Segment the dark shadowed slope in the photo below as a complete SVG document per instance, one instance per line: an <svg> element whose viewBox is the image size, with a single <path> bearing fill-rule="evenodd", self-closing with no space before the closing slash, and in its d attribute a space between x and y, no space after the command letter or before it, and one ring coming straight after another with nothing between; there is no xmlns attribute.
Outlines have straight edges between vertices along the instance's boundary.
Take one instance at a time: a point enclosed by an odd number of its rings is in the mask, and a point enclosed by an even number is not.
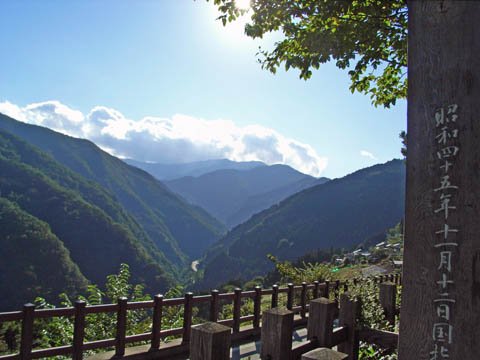
<svg viewBox="0 0 480 360"><path fill-rule="evenodd" d="M2 292L0 299L0 312L18 310L25 302L33 302L38 295L44 297L51 302L56 302L58 293L65 292L72 297L85 290L88 283L87 279L83 276L78 267L70 258L70 254L61 241L52 233L48 224L20 209L18 205L0 196L0 281Z"/></svg>

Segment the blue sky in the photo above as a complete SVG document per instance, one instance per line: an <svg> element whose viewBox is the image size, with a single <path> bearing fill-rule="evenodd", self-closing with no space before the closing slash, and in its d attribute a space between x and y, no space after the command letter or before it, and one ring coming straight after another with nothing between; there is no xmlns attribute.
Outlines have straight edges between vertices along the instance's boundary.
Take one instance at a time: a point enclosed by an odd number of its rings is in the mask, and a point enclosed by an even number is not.
<svg viewBox="0 0 480 360"><path fill-rule="evenodd" d="M271 163L285 163L316 176L339 177L361 168L400 157L399 131L406 129L406 102L402 101L392 109L374 108L366 95L350 93L347 73L330 64L321 67L308 81L299 80L297 70L279 71L274 75L260 67L255 57L259 44L268 49L280 35L274 34L260 41L243 37L242 24L222 26L214 6L204 0L114 1L1 0L0 5L0 111L24 121L44 125L71 135L88 138L115 155L159 162L191 161L219 157L228 157L234 160L261 160Z"/></svg>

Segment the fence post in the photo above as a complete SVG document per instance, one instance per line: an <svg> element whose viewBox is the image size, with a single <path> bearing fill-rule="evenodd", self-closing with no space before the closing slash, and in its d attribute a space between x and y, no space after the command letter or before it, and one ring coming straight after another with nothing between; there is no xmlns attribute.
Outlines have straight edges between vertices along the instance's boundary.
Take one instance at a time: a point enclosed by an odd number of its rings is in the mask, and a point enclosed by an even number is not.
<svg viewBox="0 0 480 360"><path fill-rule="evenodd" d="M314 281L314 283L313 298L315 299L319 297L319 281Z"/></svg>
<svg viewBox="0 0 480 360"><path fill-rule="evenodd" d="M203 324L195 326L191 328L190 355L190 360L226 360L230 359L231 328L214 322L208 322Z"/></svg>
<svg viewBox="0 0 480 360"><path fill-rule="evenodd" d="M151 350L155 350L159 348L161 339L160 337L162 317L163 307L163 296L159 294L154 296L154 307L153 314L152 329L152 333Z"/></svg>
<svg viewBox="0 0 480 360"><path fill-rule="evenodd" d="M336 279L334 289L334 293L335 301L338 307L339 301L339 292L340 282L341 281L337 280Z"/></svg>
<svg viewBox="0 0 480 360"><path fill-rule="evenodd" d="M278 307L278 284L277 286L276 284L272 286L272 302L271 307L274 308Z"/></svg>
<svg viewBox="0 0 480 360"><path fill-rule="evenodd" d="M295 288L294 290L294 285L291 283L289 283L288 286L287 304L287 308L288 310L292 310L293 306L294 294Z"/></svg>
<svg viewBox="0 0 480 360"><path fill-rule="evenodd" d="M185 295L184 311L183 328L182 344L187 344L190 340L191 329L192 319L192 303L193 293L188 291Z"/></svg>
<svg viewBox="0 0 480 360"><path fill-rule="evenodd" d="M286 308L276 308L264 311L262 316L261 339L261 359L284 360L290 360L292 345L293 317L294 313Z"/></svg>
<svg viewBox="0 0 480 360"><path fill-rule="evenodd" d="M219 294L219 291L217 290L212 290L211 292L212 300L210 304L210 321L215 322L219 321L218 320L219 302L218 298Z"/></svg>
<svg viewBox="0 0 480 360"><path fill-rule="evenodd" d="M385 316L387 320L391 324L395 324L396 304L396 285L392 282L384 282L379 285L379 298L380 304L383 309Z"/></svg>
<svg viewBox="0 0 480 360"><path fill-rule="evenodd" d="M262 290L260 286L256 286L255 288L255 292L254 307L254 319L253 324L254 328L259 328L260 324L261 299L262 295L261 292Z"/></svg>
<svg viewBox="0 0 480 360"><path fill-rule="evenodd" d="M240 326L241 306L241 294L242 290L240 288L236 288L234 291L233 312L233 332L238 334Z"/></svg>
<svg viewBox="0 0 480 360"><path fill-rule="evenodd" d="M338 350L349 355L347 359L350 360L358 360L359 345L359 341L357 333L355 327L357 318L358 318L361 309L361 305L359 300L353 300L350 293L345 293L341 295L340 300L339 325L347 327L347 340L337 346Z"/></svg>
<svg viewBox="0 0 480 360"><path fill-rule="evenodd" d="M31 360L31 355L33 343L33 327L35 304L28 303L23 306L22 329L21 335L20 356L20 360Z"/></svg>
<svg viewBox="0 0 480 360"><path fill-rule="evenodd" d="M325 287L323 296L326 298L329 298L329 286L330 282L329 280L325 280L325 283L326 287Z"/></svg>
<svg viewBox="0 0 480 360"><path fill-rule="evenodd" d="M303 319L306 318L306 310L307 290L307 284L306 282L302 282L301 301L301 316Z"/></svg>
<svg viewBox="0 0 480 360"><path fill-rule="evenodd" d="M332 347L333 320L336 307L335 302L325 298L318 298L310 301L309 315L307 327L307 339L317 339L317 347Z"/></svg>
<svg viewBox="0 0 480 360"><path fill-rule="evenodd" d="M348 358L348 355L343 353L326 348L319 348L306 353L302 355L301 360L343 360Z"/></svg>
<svg viewBox="0 0 480 360"><path fill-rule="evenodd" d="M126 328L127 306L127 298L121 296L118 300L117 324L116 329L115 356L120 357L124 356L125 350L125 346Z"/></svg>
<svg viewBox="0 0 480 360"><path fill-rule="evenodd" d="M83 360L83 344L85 332L85 316L86 312L85 310L86 306L86 302L82 300L77 300L75 303L74 334L73 332L73 349L72 360Z"/></svg>

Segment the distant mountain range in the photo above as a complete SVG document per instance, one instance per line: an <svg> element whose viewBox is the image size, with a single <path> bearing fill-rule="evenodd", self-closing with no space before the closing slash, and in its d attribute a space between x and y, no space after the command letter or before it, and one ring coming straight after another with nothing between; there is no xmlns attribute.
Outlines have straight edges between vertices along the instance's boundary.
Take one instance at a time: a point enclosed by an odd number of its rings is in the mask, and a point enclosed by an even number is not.
<svg viewBox="0 0 480 360"><path fill-rule="evenodd" d="M235 278L248 280L257 275L263 275L274 267L267 257L269 253L282 260L292 260L312 250L344 247L348 248L375 234L395 225L404 215L405 178L405 164L400 160L393 160L387 163L363 169L342 178L329 181L294 194L276 205L255 215L229 232L207 251L206 259L199 265L204 269L204 280L197 284L198 288L211 288Z"/></svg>
<svg viewBox="0 0 480 360"><path fill-rule="evenodd" d="M226 159L218 159L192 162L188 163L163 164L161 163L148 163L130 159L123 159L127 164L135 166L148 172L159 180L170 180L188 176L197 177L207 173L219 170L231 169L234 170L248 170L262 166L268 166L264 163L259 161L241 162L237 162Z"/></svg>
<svg viewBox="0 0 480 360"><path fill-rule="evenodd" d="M207 247L216 241L225 230L224 226L204 210L186 203L148 173L107 154L89 141L72 138L39 126L29 125L0 114L0 235L0 247L10 250L2 252L0 268L0 282L3 288L14 287L24 275L25 289L19 290L16 299L32 294L53 298L61 291L78 292L89 281L99 284L104 284L106 275L116 273L121 262L130 264L133 281L143 283L151 293L165 290L173 285L192 260L201 256ZM57 267L51 278L43 277L43 269ZM7 310L1 307L16 301L4 296L0 301L0 310ZM22 239L33 235L31 244ZM58 286L52 287L51 279L56 279ZM35 260L31 258L36 250L39 254ZM14 268L19 277L10 276ZM28 224L19 226L25 218ZM30 297L21 301L34 301ZM33 246L27 250L21 246ZM59 257L53 261L56 253Z"/></svg>
<svg viewBox="0 0 480 360"><path fill-rule="evenodd" d="M103 151L90 141L67 136L42 127L23 123L0 114L0 128L10 132L37 146L58 161L80 175L97 183L114 194L122 206L132 215L158 247L172 263L181 267L186 265L190 258L198 258L208 246L218 239L225 230L224 226L204 210L198 207L193 207L175 195L160 182L146 172L127 164Z"/></svg>
<svg viewBox="0 0 480 360"><path fill-rule="evenodd" d="M0 114L0 257L0 283L5 295L0 300L0 311L11 310L36 296L46 297L48 301L56 301L58 293L65 291L72 296L83 292L89 283L104 284L106 275L116 273L121 262L129 264L133 282L144 284L148 293L160 292L177 283L188 270L191 260L202 258L203 279L197 284L198 289L216 286L236 278L250 279L257 275L263 275L274 267L266 255L271 254L282 260L292 260L312 250L349 247L396 224L404 215L405 167L402 161L395 160L358 171L340 179L313 178L284 165L269 165L259 162L236 163L228 160L216 160L178 165L144 164L130 160L131 165L106 153L90 141L73 138L42 127L26 124ZM155 176L167 179L165 184L141 168L148 165L159 171ZM227 233L227 227L221 221L234 228Z"/></svg>
<svg viewBox="0 0 480 360"><path fill-rule="evenodd" d="M189 176L164 182L169 188L193 204L197 204L231 228L249 219L252 215L277 203L290 195L309 187L326 182L327 178L318 179L299 172L287 165L274 165L268 166L264 165L242 170L234 169L222 169L207 173L197 177Z"/></svg>

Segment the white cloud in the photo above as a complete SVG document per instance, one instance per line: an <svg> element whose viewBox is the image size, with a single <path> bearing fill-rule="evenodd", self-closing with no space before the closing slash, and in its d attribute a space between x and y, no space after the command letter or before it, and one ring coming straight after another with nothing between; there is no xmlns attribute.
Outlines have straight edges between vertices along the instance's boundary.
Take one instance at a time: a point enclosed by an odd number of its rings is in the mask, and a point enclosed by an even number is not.
<svg viewBox="0 0 480 360"><path fill-rule="evenodd" d="M103 149L107 149L112 155L131 158L141 161L168 163L185 162L221 158L225 158L237 161L249 161L256 160L271 164L279 163L289 165L304 173L319 176L328 164L328 158L319 156L311 146L286 137L271 129L256 125L238 127L233 121L221 119L207 120L177 113L169 119L149 116L137 121L125 118L119 111L103 106L96 106L86 115L57 101L48 101L22 107L6 102L0 103L0 112L22 121L51 128L57 131L73 136L90 139ZM373 157L369 152L362 151L362 155Z"/></svg>
<svg viewBox="0 0 480 360"><path fill-rule="evenodd" d="M367 157L373 160L378 160L372 153L365 150L361 150L360 152L361 156Z"/></svg>

